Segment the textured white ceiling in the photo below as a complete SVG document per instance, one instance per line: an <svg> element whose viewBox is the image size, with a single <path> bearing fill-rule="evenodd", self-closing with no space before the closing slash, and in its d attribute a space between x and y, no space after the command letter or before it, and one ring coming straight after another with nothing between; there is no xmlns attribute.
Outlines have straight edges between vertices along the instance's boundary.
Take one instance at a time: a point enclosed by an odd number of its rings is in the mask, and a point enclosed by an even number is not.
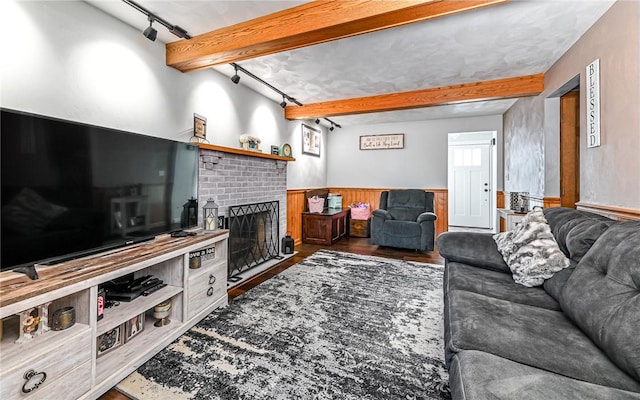
<svg viewBox="0 0 640 400"><path fill-rule="evenodd" d="M245 68L304 104L333 100L483 81L545 72L613 4L614 0L516 0L509 3L290 51L239 62ZM139 4L166 20L187 30L192 36L304 3L291 1L185 1L139 0ZM342 125L349 125L501 114L513 104L513 99L331 118ZM121 1L87 1L142 31L148 24L143 16ZM278 102L283 99L243 74L240 83L246 85ZM158 41L170 42L178 39L159 26ZM227 76L234 75L233 67L225 65L214 68Z"/></svg>

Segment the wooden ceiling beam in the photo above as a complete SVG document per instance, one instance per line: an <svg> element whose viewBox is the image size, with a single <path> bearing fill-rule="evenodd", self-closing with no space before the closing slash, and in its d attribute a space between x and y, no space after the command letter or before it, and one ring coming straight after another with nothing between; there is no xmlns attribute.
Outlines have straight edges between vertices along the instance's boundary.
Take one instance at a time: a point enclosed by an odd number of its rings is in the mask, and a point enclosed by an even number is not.
<svg viewBox="0 0 640 400"><path fill-rule="evenodd" d="M191 71L295 49L353 36L494 5L505 3L512 0L396 0L392 1L364 0L334 1L326 0L318 0L238 24L199 35L187 40L182 40L166 44L166 64L183 72Z"/></svg>
<svg viewBox="0 0 640 400"><path fill-rule="evenodd" d="M538 74L525 76L464 84L396 93L308 104L301 106L286 106L285 111L285 118L291 120L310 119L409 109L465 103L533 96L540 94L544 88L544 74Z"/></svg>

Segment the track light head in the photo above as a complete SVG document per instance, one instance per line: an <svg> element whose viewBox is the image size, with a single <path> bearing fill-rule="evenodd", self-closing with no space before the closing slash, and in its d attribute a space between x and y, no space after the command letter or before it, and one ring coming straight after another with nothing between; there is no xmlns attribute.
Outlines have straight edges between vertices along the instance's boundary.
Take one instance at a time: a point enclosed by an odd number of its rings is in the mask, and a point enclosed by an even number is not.
<svg viewBox="0 0 640 400"><path fill-rule="evenodd" d="M284 109L287 105L286 101L284 96L283 95L283 100L280 104L280 106Z"/></svg>
<svg viewBox="0 0 640 400"><path fill-rule="evenodd" d="M317 118L316 117L315 123L318 124L320 123L320 120Z"/></svg>
<svg viewBox="0 0 640 400"><path fill-rule="evenodd" d="M233 67L235 68L235 74L230 78L231 80L234 84L238 84L240 80L240 76L238 74L238 69L237 67Z"/></svg>
<svg viewBox="0 0 640 400"><path fill-rule="evenodd" d="M328 129L331 131L333 131L335 128L333 123L332 123L330 128Z"/></svg>
<svg viewBox="0 0 640 400"><path fill-rule="evenodd" d="M147 38L152 41L155 41L157 36L157 30L154 28L152 26L154 20L151 16L149 19L150 25L143 31L143 35Z"/></svg>
<svg viewBox="0 0 640 400"><path fill-rule="evenodd" d="M180 38L186 39L190 39L191 37L183 27L182 29L179 25L174 25L169 28L169 32Z"/></svg>

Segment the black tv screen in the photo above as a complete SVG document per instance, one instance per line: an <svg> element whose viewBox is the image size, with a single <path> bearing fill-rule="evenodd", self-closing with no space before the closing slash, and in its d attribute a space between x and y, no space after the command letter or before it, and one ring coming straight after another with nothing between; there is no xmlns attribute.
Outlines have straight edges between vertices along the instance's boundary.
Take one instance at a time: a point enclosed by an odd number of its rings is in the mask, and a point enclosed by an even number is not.
<svg viewBox="0 0 640 400"><path fill-rule="evenodd" d="M187 211L197 210L198 148L191 144L1 108L0 122L1 150L1 270L40 264L50 264L67 259L152 238L157 235L195 226L197 222L197 213Z"/></svg>

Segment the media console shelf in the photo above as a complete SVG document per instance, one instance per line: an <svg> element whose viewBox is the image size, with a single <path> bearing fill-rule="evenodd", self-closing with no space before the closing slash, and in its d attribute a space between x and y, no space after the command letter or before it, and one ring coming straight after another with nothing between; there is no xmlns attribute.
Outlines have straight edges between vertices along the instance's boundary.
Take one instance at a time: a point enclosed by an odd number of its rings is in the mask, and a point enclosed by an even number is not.
<svg viewBox="0 0 640 400"><path fill-rule="evenodd" d="M38 267L39 280L33 281L23 275L9 271L0 273L0 316L3 320L0 347L2 369L0 373L0 399L95 399L115 385L215 309L227 305L227 252L228 230L222 230L214 233L203 233L183 238L175 238L165 235L152 241L110 252L90 256L48 267ZM98 291L101 284L129 274L139 277L153 274L168 285L146 296L105 309L103 318L98 321ZM40 318L49 318L49 326L55 311L72 306L75 312L75 324L64 330L50 330L16 344L22 326L19 314L32 309L43 310ZM154 307L169 300L171 304L170 322L163 326L155 326ZM126 323L137 318L145 324L136 326L137 332L126 341ZM105 350L104 342L116 344ZM100 338L104 346L100 352Z"/></svg>

